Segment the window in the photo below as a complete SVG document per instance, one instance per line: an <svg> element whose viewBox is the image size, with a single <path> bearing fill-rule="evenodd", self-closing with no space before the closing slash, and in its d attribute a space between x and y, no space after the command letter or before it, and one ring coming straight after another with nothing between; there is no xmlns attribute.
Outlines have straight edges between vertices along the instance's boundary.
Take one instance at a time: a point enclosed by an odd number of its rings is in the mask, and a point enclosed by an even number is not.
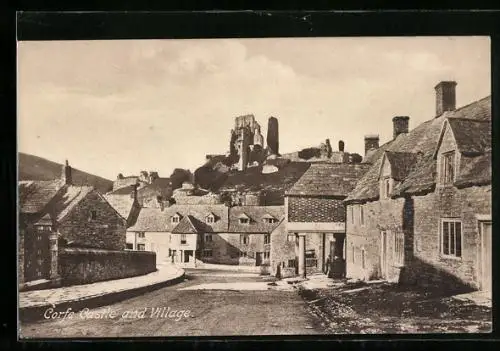
<svg viewBox="0 0 500 351"><path fill-rule="evenodd" d="M288 261L288 268L295 268L296 264L296 263L295 259L291 259L289 260Z"/></svg>
<svg viewBox="0 0 500 351"><path fill-rule="evenodd" d="M145 233L143 232L138 232L137 235L138 233L138 238L145 238Z"/></svg>
<svg viewBox="0 0 500 351"><path fill-rule="evenodd" d="M241 224L247 224L249 223L249 219L247 218L239 218L240 225Z"/></svg>
<svg viewBox="0 0 500 351"><path fill-rule="evenodd" d="M264 244L269 244L270 242L270 236L269 234L265 234L264 237Z"/></svg>
<svg viewBox="0 0 500 351"><path fill-rule="evenodd" d="M394 235L394 263L398 265L404 265L404 237L403 233L399 232L395 232Z"/></svg>
<svg viewBox="0 0 500 351"><path fill-rule="evenodd" d="M129 250L133 250L133 244L131 243L126 243L126 249Z"/></svg>
<svg viewBox="0 0 500 351"><path fill-rule="evenodd" d="M213 215L208 215L206 218L206 223L214 223L215 221L215 219Z"/></svg>
<svg viewBox="0 0 500 351"><path fill-rule="evenodd" d="M176 215L172 216L171 221L173 223L179 223L180 221L180 217L177 213Z"/></svg>
<svg viewBox="0 0 500 351"><path fill-rule="evenodd" d="M181 245L186 244L187 244L187 241L186 234L181 234L180 239L180 243Z"/></svg>
<svg viewBox="0 0 500 351"><path fill-rule="evenodd" d="M97 218L97 213L94 209L93 211L92 209L90 217L92 221L93 220L96 220Z"/></svg>
<svg viewBox="0 0 500 351"><path fill-rule="evenodd" d="M213 254L211 249L207 249L203 250L203 257L212 257Z"/></svg>
<svg viewBox="0 0 500 351"><path fill-rule="evenodd" d="M271 223L276 223L277 221L277 219L275 218L265 218L263 219L264 223L273 224Z"/></svg>
<svg viewBox="0 0 500 351"><path fill-rule="evenodd" d="M288 234L287 237L287 241L290 242L294 242L295 240L295 234Z"/></svg>
<svg viewBox="0 0 500 351"><path fill-rule="evenodd" d="M454 179L455 161L455 153L454 151L442 154L441 159L441 183L444 184L449 184L453 183Z"/></svg>
<svg viewBox="0 0 500 351"><path fill-rule="evenodd" d="M383 197L386 198L390 198L391 192L392 191L391 186L391 178L387 177L385 178L384 178L382 182L383 190Z"/></svg>
<svg viewBox="0 0 500 351"><path fill-rule="evenodd" d="M145 244L137 244L137 250L141 251L145 251Z"/></svg>
<svg viewBox="0 0 500 351"><path fill-rule="evenodd" d="M240 243L243 243L241 244L247 245L249 242L249 235L245 234L244 234L240 236Z"/></svg>
<svg viewBox="0 0 500 351"><path fill-rule="evenodd" d="M360 223L362 225L364 225L364 210L362 205L359 205L359 209Z"/></svg>
<svg viewBox="0 0 500 351"><path fill-rule="evenodd" d="M441 253L446 256L461 257L462 239L462 225L460 220L448 219L443 219L441 225Z"/></svg>
<svg viewBox="0 0 500 351"><path fill-rule="evenodd" d="M212 242L212 234L205 234L204 238L205 240L205 242Z"/></svg>
<svg viewBox="0 0 500 351"><path fill-rule="evenodd" d="M270 252L266 251L265 253L264 251L264 259L269 259L270 257Z"/></svg>
<svg viewBox="0 0 500 351"><path fill-rule="evenodd" d="M240 253L240 257L247 257L247 252L245 252L241 251Z"/></svg>

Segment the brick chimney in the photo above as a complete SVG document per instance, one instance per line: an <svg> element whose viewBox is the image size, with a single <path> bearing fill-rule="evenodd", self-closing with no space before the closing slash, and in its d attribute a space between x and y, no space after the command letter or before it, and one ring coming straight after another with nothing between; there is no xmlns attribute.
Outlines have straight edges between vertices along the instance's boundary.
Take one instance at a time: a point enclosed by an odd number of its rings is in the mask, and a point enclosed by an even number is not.
<svg viewBox="0 0 500 351"><path fill-rule="evenodd" d="M404 133L408 133L409 127L409 117L407 116L396 116L392 118L393 124L393 139L397 139L395 138L400 134Z"/></svg>
<svg viewBox="0 0 500 351"><path fill-rule="evenodd" d="M435 86L436 96L436 117L438 117L447 111L452 111L456 109L456 87L457 83L454 81L442 81Z"/></svg>
<svg viewBox="0 0 500 351"><path fill-rule="evenodd" d="M378 149L379 147L379 135L365 135L364 139L365 143L365 157L370 149Z"/></svg>
<svg viewBox="0 0 500 351"><path fill-rule="evenodd" d="M69 167L69 163L68 160L65 160L65 163L62 168L62 174L61 178L65 185L72 185L72 170L70 165Z"/></svg>

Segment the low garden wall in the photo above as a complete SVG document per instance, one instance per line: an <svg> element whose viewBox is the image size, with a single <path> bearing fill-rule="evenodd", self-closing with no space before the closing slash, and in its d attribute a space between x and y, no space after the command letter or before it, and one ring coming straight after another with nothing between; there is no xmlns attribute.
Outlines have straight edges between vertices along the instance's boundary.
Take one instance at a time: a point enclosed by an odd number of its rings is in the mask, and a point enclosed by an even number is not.
<svg viewBox="0 0 500 351"><path fill-rule="evenodd" d="M125 251L81 248L61 248L59 251L59 271L62 285L67 285L86 284L105 280L118 279L147 274L156 270L156 255L154 252L138 251Z"/></svg>

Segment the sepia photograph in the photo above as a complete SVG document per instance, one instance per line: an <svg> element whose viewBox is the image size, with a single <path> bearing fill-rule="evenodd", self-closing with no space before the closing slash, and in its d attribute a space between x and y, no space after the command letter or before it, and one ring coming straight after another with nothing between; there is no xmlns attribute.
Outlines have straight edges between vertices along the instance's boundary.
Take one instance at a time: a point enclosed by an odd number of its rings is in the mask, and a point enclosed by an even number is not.
<svg viewBox="0 0 500 351"><path fill-rule="evenodd" d="M93 338L227 336L492 333L491 53L489 36L407 36L403 37L345 37L17 41L18 232L17 236L18 336L21 340L56 338Z"/></svg>

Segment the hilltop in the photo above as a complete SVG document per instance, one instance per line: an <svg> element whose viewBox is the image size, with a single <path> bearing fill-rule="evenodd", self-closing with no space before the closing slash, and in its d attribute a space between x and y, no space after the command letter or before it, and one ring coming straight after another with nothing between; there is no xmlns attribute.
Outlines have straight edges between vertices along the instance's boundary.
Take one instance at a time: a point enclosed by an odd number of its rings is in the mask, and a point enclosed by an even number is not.
<svg viewBox="0 0 500 351"><path fill-rule="evenodd" d="M58 163L36 156L19 152L19 180L51 180L59 178L61 176L62 164ZM91 185L101 192L104 193L112 189L113 182L109 180L83 171L73 168L72 173L73 183L76 185Z"/></svg>

